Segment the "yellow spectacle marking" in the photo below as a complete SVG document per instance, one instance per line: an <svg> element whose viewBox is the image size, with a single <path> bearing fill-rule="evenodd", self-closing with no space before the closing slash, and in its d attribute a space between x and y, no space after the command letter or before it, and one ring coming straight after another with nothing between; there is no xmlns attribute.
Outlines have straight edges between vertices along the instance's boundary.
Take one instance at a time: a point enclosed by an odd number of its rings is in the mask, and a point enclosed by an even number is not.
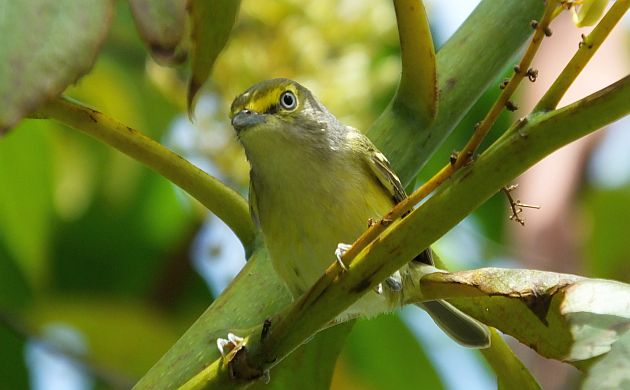
<svg viewBox="0 0 630 390"><path fill-rule="evenodd" d="M247 92L243 95L241 97L245 99L244 104L240 104L236 107L233 107L233 115L244 109L248 109L260 113L266 112L273 106L278 104L281 94L287 91L292 91L297 97L298 95L297 87L290 83L284 84L277 84L269 87Z"/></svg>

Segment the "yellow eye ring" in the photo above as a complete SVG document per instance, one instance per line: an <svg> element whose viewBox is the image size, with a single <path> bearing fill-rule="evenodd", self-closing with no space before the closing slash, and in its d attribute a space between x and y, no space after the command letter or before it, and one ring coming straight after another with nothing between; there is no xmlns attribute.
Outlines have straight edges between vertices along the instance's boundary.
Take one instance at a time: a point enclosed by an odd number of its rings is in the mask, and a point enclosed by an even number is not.
<svg viewBox="0 0 630 390"><path fill-rule="evenodd" d="M298 103L297 98L292 91L286 91L285 92L281 94L279 101L280 106L284 109L290 111L296 109Z"/></svg>

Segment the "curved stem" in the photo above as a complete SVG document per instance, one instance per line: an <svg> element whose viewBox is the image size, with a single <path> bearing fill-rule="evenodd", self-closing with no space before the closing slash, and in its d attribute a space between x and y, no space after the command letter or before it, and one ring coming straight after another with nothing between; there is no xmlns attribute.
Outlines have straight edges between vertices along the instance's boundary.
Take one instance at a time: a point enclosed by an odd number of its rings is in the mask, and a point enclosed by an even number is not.
<svg viewBox="0 0 630 390"><path fill-rule="evenodd" d="M415 125L420 129L429 126L437 114L437 85L436 58L431 34L425 8L421 0L393 0L396 14L401 53L401 78L394 101L394 105L402 105L415 113Z"/></svg>
<svg viewBox="0 0 630 390"><path fill-rule="evenodd" d="M232 229L239 238L248 253L253 248L255 237L255 229L250 217L247 202L236 192L217 179L209 175L180 156L145 135L102 113L65 99L60 98L40 108L36 114L40 118L47 118L54 119L73 128L84 132L124 153L154 170L187 192L220 218Z"/></svg>

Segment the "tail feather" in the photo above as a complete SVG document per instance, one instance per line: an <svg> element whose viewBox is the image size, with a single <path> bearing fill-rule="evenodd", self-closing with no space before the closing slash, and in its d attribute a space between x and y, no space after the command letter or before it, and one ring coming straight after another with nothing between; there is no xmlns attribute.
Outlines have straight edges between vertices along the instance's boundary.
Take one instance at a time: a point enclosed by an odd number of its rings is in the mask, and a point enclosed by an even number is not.
<svg viewBox="0 0 630 390"><path fill-rule="evenodd" d="M418 304L418 306L426 310L439 327L456 342L466 347L473 348L486 348L490 346L490 333L488 327L459 310L447 302L440 300L436 301L429 301Z"/></svg>

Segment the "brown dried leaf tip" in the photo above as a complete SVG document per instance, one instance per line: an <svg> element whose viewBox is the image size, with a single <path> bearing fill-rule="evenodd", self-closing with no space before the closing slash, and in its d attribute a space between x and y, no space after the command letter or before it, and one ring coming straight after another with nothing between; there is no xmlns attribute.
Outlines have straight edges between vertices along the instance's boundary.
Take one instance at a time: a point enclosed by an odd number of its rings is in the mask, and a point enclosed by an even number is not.
<svg viewBox="0 0 630 390"><path fill-rule="evenodd" d="M532 205L521 203L520 199L515 201L511 194L512 191L518 188L518 184L508 185L510 186L503 187L502 191L506 194L510 205L510 209L512 214L509 217L509 219L519 223L523 226L525 225L525 220L518 215L523 212L523 208L540 209L540 205Z"/></svg>

